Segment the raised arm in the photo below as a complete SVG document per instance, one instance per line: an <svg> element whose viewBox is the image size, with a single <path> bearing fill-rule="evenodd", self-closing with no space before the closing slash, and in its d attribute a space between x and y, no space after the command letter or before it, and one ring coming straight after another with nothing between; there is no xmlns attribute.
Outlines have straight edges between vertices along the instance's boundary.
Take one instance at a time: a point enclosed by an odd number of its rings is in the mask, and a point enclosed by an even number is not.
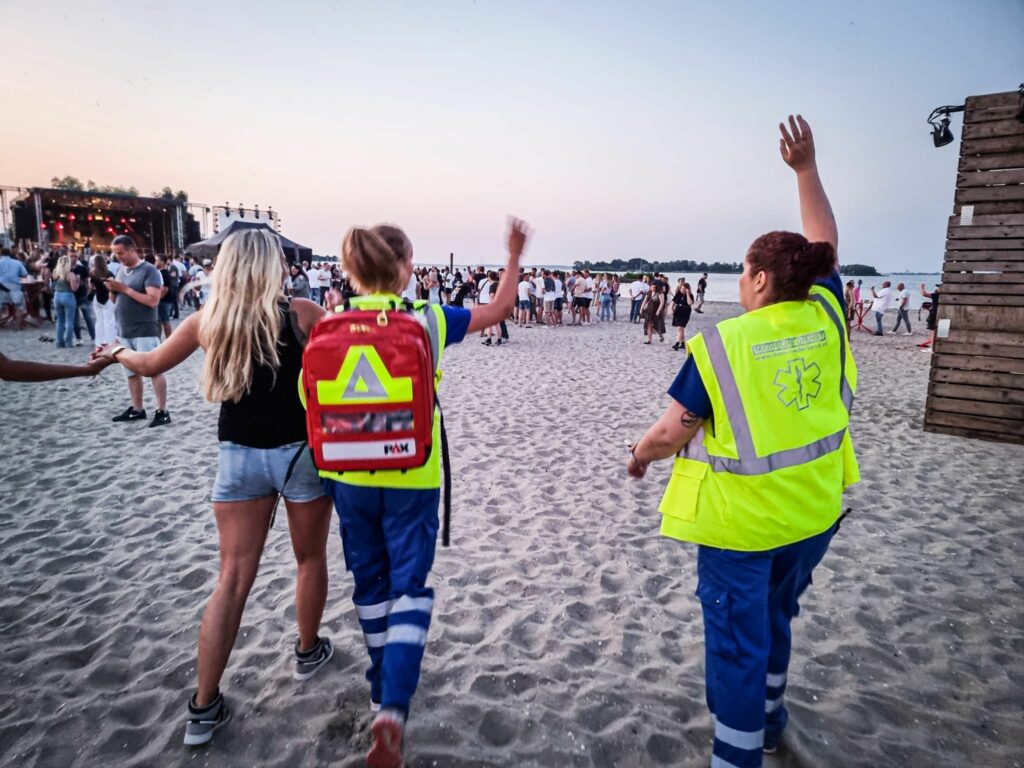
<svg viewBox="0 0 1024 768"><path fill-rule="evenodd" d="M187 318L166 341L150 352L138 352L125 348L118 344L109 344L93 355L94 358L103 357L116 361L132 372L145 377L150 377L161 374L174 367L191 355L199 346L199 328L201 312L197 312Z"/></svg>
<svg viewBox="0 0 1024 768"><path fill-rule="evenodd" d="M511 217L509 223L508 246L509 254L505 269L505 277L500 282L497 291L488 304L471 307L471 315L467 333L472 333L487 328L500 322L508 316L515 301L517 289L517 278L519 270L519 262L529 236L529 229L524 221Z"/></svg>
<svg viewBox="0 0 1024 768"><path fill-rule="evenodd" d="M814 242L825 241L831 243L836 251L838 269L838 232L833 212L819 175L816 163L814 142L809 124L799 114L795 118L791 115L788 119L790 128L780 122L780 152L784 161L796 172L797 177L803 233L808 240Z"/></svg>

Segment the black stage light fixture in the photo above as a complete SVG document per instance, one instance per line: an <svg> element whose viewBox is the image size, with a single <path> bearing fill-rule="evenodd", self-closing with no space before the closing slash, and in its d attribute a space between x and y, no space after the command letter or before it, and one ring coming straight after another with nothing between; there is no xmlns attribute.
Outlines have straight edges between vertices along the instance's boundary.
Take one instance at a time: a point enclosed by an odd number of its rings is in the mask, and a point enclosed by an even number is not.
<svg viewBox="0 0 1024 768"><path fill-rule="evenodd" d="M962 112L965 108L964 104L957 106L945 106L937 108L931 113L927 121L932 127L932 137L934 145L936 148L951 144L954 140L954 136L950 128L950 114L956 112Z"/></svg>

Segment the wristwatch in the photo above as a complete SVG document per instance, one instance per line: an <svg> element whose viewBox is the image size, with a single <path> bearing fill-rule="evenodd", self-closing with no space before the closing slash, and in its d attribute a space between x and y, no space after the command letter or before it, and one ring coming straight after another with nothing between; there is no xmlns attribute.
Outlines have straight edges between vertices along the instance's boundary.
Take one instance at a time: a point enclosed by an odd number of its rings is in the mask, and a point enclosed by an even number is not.
<svg viewBox="0 0 1024 768"><path fill-rule="evenodd" d="M634 443L629 445L629 454L632 461L639 465L644 464L636 457L635 452L636 443Z"/></svg>
<svg viewBox="0 0 1024 768"><path fill-rule="evenodd" d="M112 349L110 355L111 353L111 358L116 360L118 354L127 348L123 345L118 345Z"/></svg>

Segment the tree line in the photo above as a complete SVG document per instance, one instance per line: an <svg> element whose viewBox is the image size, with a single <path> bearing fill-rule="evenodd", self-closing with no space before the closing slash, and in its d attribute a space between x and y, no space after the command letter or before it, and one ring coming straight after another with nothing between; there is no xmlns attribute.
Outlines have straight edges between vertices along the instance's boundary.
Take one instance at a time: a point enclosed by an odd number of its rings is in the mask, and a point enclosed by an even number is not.
<svg viewBox="0 0 1024 768"><path fill-rule="evenodd" d="M118 185L98 185L88 179L84 185L78 178L69 175L62 178L56 176L51 178L51 188L68 191L87 192L94 192L102 194L118 194L138 197L141 192L134 186L125 187ZM181 203L188 203L188 193L182 190L175 192L169 187L165 187L159 192L152 192L150 197Z"/></svg>
<svg viewBox="0 0 1024 768"><path fill-rule="evenodd" d="M616 259L609 261L575 261L573 267L577 270L585 269L598 272L630 273L683 272L699 273L738 274L743 272L743 263L731 263L684 260L650 262L640 258L627 259ZM841 264L840 274L852 276L880 276L873 266L860 264Z"/></svg>

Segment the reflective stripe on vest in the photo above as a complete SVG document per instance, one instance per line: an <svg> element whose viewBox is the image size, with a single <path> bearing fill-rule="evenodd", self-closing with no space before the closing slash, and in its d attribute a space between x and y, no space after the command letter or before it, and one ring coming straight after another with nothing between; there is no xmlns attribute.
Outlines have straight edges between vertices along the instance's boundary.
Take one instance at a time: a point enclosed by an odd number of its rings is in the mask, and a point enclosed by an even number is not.
<svg viewBox="0 0 1024 768"><path fill-rule="evenodd" d="M690 340L691 355L708 392L713 412L678 456L661 504L663 536L734 551L764 551L808 538L833 526L841 511L843 489L860 478L848 428L857 376L838 302L821 288L814 288L806 301L775 304L723 322Z"/></svg>
<svg viewBox="0 0 1024 768"><path fill-rule="evenodd" d="M734 459L709 455L704 444L703 426L678 456L709 463L713 471L744 475L759 475L807 463L839 449L847 429L843 429L806 445L760 457L755 450L749 424L732 368L729 362L718 328L714 326L703 333L708 355L716 377L728 414L739 457ZM812 299L822 305L837 328L840 340L840 365L841 397L847 412L851 412L854 396L846 377L846 330L834 310L824 297L812 294Z"/></svg>

